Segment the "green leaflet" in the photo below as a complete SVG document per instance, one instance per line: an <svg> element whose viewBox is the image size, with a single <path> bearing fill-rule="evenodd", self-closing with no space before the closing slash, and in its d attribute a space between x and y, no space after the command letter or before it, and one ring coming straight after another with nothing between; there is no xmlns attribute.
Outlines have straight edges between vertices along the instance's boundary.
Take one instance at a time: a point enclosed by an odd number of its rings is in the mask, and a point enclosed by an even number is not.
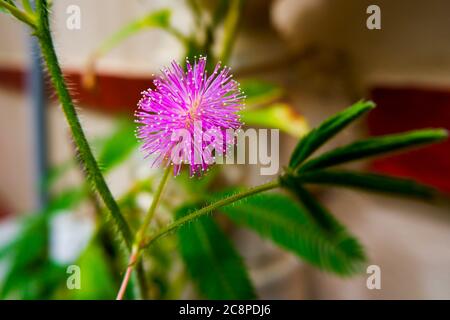
<svg viewBox="0 0 450 320"><path fill-rule="evenodd" d="M162 9L148 14L138 19L131 22L123 27L111 36L105 41L102 44L96 51L96 56L102 56L108 52L118 44L132 35L144 29L149 28L156 28L169 29L170 25L171 11L168 9Z"/></svg>
<svg viewBox="0 0 450 320"><path fill-rule="evenodd" d="M225 18L228 11L230 5L230 1L228 0L218 0L214 12L213 19L212 23L213 27L217 27L218 25L222 23ZM195 0L191 1L189 2L195 2Z"/></svg>
<svg viewBox="0 0 450 320"><path fill-rule="evenodd" d="M245 94L246 98L246 110L252 109L256 105L271 103L278 99L282 97L284 93L282 89L278 86L272 83L255 79L245 79L240 81L240 85L241 91Z"/></svg>
<svg viewBox="0 0 450 320"><path fill-rule="evenodd" d="M0 299L49 299L52 291L57 285L59 281L50 281L51 279L62 278L61 273L64 277L64 271L59 272L55 270L61 268L49 260L48 253L49 213L45 212L39 212L25 218L23 222L17 238L8 243L5 248L5 255L1 258L6 260L7 269L1 283L0 294ZM54 277L50 278L54 271Z"/></svg>
<svg viewBox="0 0 450 320"><path fill-rule="evenodd" d="M89 139L89 141L96 151L95 156L98 160L98 164L103 173L105 174L109 172L128 158L137 147L138 142L134 134L135 126L126 119L120 119L116 124L113 131L109 135L99 138ZM71 158L50 168L48 176L45 182L45 187L50 188L69 171L75 167L77 163L77 158Z"/></svg>
<svg viewBox="0 0 450 320"><path fill-rule="evenodd" d="M127 119L123 119L122 121L118 121L113 133L105 139L101 145L98 156L98 164L105 173L126 159L137 147L138 143L134 133L135 126Z"/></svg>
<svg viewBox="0 0 450 320"><path fill-rule="evenodd" d="M407 196L413 196L425 199L431 198L436 194L436 190L425 185L422 185L412 180L385 176L371 173L355 172L344 170L319 170L317 171L306 172L296 177L295 178L305 184L306 183L332 185L355 188L371 191L393 194Z"/></svg>
<svg viewBox="0 0 450 320"><path fill-rule="evenodd" d="M43 213L39 215L32 216L25 220L17 238L7 245L8 251L5 258L9 258L9 265L1 287L0 294L0 299L7 299L12 293L24 299L27 297L34 297L33 293L27 291L27 282L44 269L43 265L48 263L46 258L48 237L48 222ZM36 297L41 290L40 286L36 289ZM34 264L33 270L29 270Z"/></svg>
<svg viewBox="0 0 450 320"><path fill-rule="evenodd" d="M409 132L365 139L327 152L309 161L300 167L299 171L304 172L310 170L315 170L344 163L390 152L410 147L436 142L447 138L447 131L443 129L423 129Z"/></svg>
<svg viewBox="0 0 450 320"><path fill-rule="evenodd" d="M266 128L276 128L295 137L299 138L305 135L308 130L308 126L303 116L297 113L293 107L287 103L277 102L284 94L283 90L278 86L269 82L253 79L246 79L241 82L241 89L246 97L246 108L239 112L242 122L251 126L258 126Z"/></svg>
<svg viewBox="0 0 450 320"><path fill-rule="evenodd" d="M252 299L256 298L253 287L250 281L244 263L231 242L211 217L204 216L182 228L178 231L179 243L179 249L185 263L187 269L191 277L197 286L200 293L208 299ZM177 219L182 218L195 208L195 206L186 206L179 209L176 214Z"/></svg>
<svg viewBox="0 0 450 320"><path fill-rule="evenodd" d="M306 136L300 140L293 152L290 161L289 166L294 169L296 168L317 149L336 134L343 129L354 120L375 107L374 103L370 101L359 101L359 102L339 113L331 117L325 121L318 127L313 130Z"/></svg>
<svg viewBox="0 0 450 320"><path fill-rule="evenodd" d="M220 166L211 166L205 174L200 177L191 177L189 171L190 170L182 170L179 176L176 177L177 182L184 187L189 194L191 199L197 199L207 192L207 189L210 188L211 184L217 179L220 174Z"/></svg>
<svg viewBox="0 0 450 320"><path fill-rule="evenodd" d="M19 232L18 236L9 243L0 248L0 260L6 260L8 267L7 271L0 289L0 298L6 298L15 297L23 299L49 298L52 291L50 288L55 288L66 275L62 267L57 265L51 261L48 255L49 246L49 224L50 218L66 209L76 206L84 196L87 191L74 188L61 193L56 197L52 199L47 210L35 213L24 218L23 224Z"/></svg>
<svg viewBox="0 0 450 320"><path fill-rule="evenodd" d="M225 212L235 223L251 228L263 237L271 240L282 247L291 251L306 261L319 268L328 271L344 276L353 274L360 271L361 264L365 261L365 256L361 247L355 239L342 232L338 236L333 237L318 226L308 213L287 196L271 193L257 195L237 204L224 207L219 210Z"/></svg>
<svg viewBox="0 0 450 320"><path fill-rule="evenodd" d="M283 103L277 103L260 108L240 111L241 119L246 125L259 126L265 128L276 128L297 138L304 136L308 130L308 126L303 116L299 115L290 105Z"/></svg>
<svg viewBox="0 0 450 320"><path fill-rule="evenodd" d="M94 239L83 252L76 263L76 265L80 267L81 273L80 281L81 287L79 290L69 290L65 288L64 293L68 295L65 299L86 300L109 299L115 299L115 293L118 289L118 287L109 264L105 253L96 240ZM65 277L69 277L71 275L65 273Z"/></svg>

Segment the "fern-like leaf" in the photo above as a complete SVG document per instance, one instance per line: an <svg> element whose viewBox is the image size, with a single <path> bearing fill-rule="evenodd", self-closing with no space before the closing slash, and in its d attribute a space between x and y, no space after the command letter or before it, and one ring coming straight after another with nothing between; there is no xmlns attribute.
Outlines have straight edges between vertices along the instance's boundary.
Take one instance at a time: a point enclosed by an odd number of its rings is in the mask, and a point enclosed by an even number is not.
<svg viewBox="0 0 450 320"><path fill-rule="evenodd" d="M210 216L205 216L186 226L178 231L180 253L185 263L187 269L191 277L202 295L209 299L252 299L256 298L253 287L249 279L245 266L241 258L231 242ZM194 210L195 206L186 206L179 209L176 214L177 218L182 218L190 212Z"/></svg>
<svg viewBox="0 0 450 320"><path fill-rule="evenodd" d="M310 170L316 170L352 161L396 151L403 149L436 142L447 138L447 131L443 129L424 129L398 134L389 135L378 137L374 137L359 141L327 152L307 162L301 166L300 171L304 172Z"/></svg>
<svg viewBox="0 0 450 320"><path fill-rule="evenodd" d="M343 129L354 120L375 107L374 103L370 101L359 101L359 102L339 113L331 117L325 121L318 127L314 129L302 139L298 143L292 154L289 165L292 168L296 168L316 150L336 134Z"/></svg>
<svg viewBox="0 0 450 320"><path fill-rule="evenodd" d="M321 170L304 173L297 177L302 183L318 184L331 185L361 189L365 190L392 194L406 196L412 196L425 199L429 199L438 193L434 188L421 184L409 179L397 178L376 174L370 173L347 171L349 170L329 170Z"/></svg>
<svg viewBox="0 0 450 320"><path fill-rule="evenodd" d="M250 198L237 204L224 207L219 210L225 212L235 223L251 228L263 237L271 240L282 247L294 253L306 261L319 268L328 271L344 276L353 274L360 271L361 265L366 259L362 248L354 238L347 236L343 238L344 232L338 237L331 237L318 226L308 213L289 197L278 194L262 194Z"/></svg>

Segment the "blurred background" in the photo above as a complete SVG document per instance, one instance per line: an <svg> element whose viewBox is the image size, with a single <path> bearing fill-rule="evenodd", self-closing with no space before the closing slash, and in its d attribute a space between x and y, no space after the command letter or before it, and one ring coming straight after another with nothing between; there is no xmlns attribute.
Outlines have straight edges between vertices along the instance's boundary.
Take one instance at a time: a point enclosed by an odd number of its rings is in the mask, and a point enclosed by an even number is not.
<svg viewBox="0 0 450 320"><path fill-rule="evenodd" d="M428 127L450 127L450 2L443 0L376 0L246 0L243 7L229 63L238 80L257 79L275 93L273 98L288 107L293 115L278 119L284 126L290 123L303 128L301 132L287 128L280 139L281 165L285 164L299 136L331 115L362 98L374 99L378 106L370 115L338 136L327 148L362 137ZM118 157L113 164L99 162L108 168L107 181L116 197L124 195L137 177L151 177L154 172L138 151L129 127L141 91L151 86L152 76L173 59L183 60L186 53L176 36L160 28L147 28L135 33L103 52L99 49L112 34L134 20L148 13L166 8L171 9L171 25L182 33L194 30L196 23L188 0L54 0L51 19L58 53L88 136L100 159L107 159L112 145L127 150L126 155ZM380 266L382 274L382 290L368 290L366 284L367 274L343 279L316 270L246 230L229 230L245 261L261 298L272 299L450 299L450 217L448 204L432 204L358 192L321 188L316 191L329 208L358 236L366 247L371 263ZM39 55L27 29L6 15L0 14L0 248L23 231L22 221L27 217L40 214L48 205L50 195L72 189L83 182L83 174L76 165L74 147L63 115L49 86L48 78L39 71ZM34 237L26 238L24 256L33 255L33 244L45 242L55 270L78 258L96 229L92 204L78 202L76 207L68 206L78 196L72 192L57 204L59 214L54 216L44 234L31 232ZM450 143L446 142L420 150L360 164L353 167L414 179L434 186L445 194L450 194ZM35 269L23 268L11 276L11 261L0 259L0 276L4 297L23 298L47 297L50 286L33 283ZM266 180L255 166L246 168L238 167L228 168L226 182L252 185ZM374 3L381 8L381 30L368 30L366 8ZM68 29L67 20L73 13L69 8L74 5L80 9L80 28ZM137 199L138 205L148 207L149 197L144 194ZM199 1L200 5L208 8L216 1ZM188 289L181 297L193 297Z"/></svg>

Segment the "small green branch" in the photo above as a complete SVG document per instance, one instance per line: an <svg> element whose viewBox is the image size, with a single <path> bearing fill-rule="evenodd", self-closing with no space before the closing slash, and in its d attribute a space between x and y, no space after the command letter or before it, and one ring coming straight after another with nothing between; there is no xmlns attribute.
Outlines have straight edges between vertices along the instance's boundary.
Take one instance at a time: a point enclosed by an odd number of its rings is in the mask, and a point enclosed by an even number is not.
<svg viewBox="0 0 450 320"><path fill-rule="evenodd" d="M184 45L188 45L187 44L189 40L187 36L186 36L181 32L177 29L172 26L168 26L165 30L179 41Z"/></svg>
<svg viewBox="0 0 450 320"><path fill-rule="evenodd" d="M36 18L32 15L19 9L19 8L12 4L6 1L2 0L0 0L0 7L2 7L7 10L15 17L19 20L27 24L34 29L36 29L37 25L36 24Z"/></svg>
<svg viewBox="0 0 450 320"><path fill-rule="evenodd" d="M34 14L34 12L30 2L30 0L22 0L22 3L23 7L28 14Z"/></svg>
<svg viewBox="0 0 450 320"><path fill-rule="evenodd" d="M202 14L200 5L197 0L188 0L187 3L192 12L193 16L194 16L195 24L198 30L199 28L200 30L202 23Z"/></svg>
<svg viewBox="0 0 450 320"><path fill-rule="evenodd" d="M243 0L230 0L229 9L228 13L225 20L224 27L224 37L221 52L219 56L219 60L221 60L224 64L228 63L234 44L240 18L240 12L242 8L243 4Z"/></svg>
<svg viewBox="0 0 450 320"><path fill-rule="evenodd" d="M168 166L165 170L162 178L155 192L153 200L151 205L147 214L144 218L144 220L138 232L134 241L133 245L139 248L144 240L148 227L154 216L157 207L161 198L162 193L172 170L172 166Z"/></svg>
<svg viewBox="0 0 450 320"><path fill-rule="evenodd" d="M38 0L37 7L38 18L36 28L36 32L49 73L63 110L72 133L73 138L84 166L87 172L89 179L99 193L103 201L110 212L117 228L118 232L128 249L131 249L132 240L131 231L128 224L122 215L118 206L109 189L93 155L80 123L71 97L65 82L63 76L54 47L50 31L48 17L48 5L46 0Z"/></svg>
<svg viewBox="0 0 450 320"><path fill-rule="evenodd" d="M95 71L97 62L114 48L130 37L144 30L151 29L160 29L165 31L177 39L186 46L188 41L188 39L178 30L172 26L170 22L171 18L171 11L168 9L162 9L151 13L132 21L124 26L114 33L104 41L100 45L96 50L92 52L88 59L85 72L83 78L83 85L88 89L92 89L95 85Z"/></svg>
<svg viewBox="0 0 450 320"><path fill-rule="evenodd" d="M143 247L147 247L160 238L177 229L187 223L195 220L221 207L226 206L245 198L253 195L273 189L279 187L279 180L275 180L270 182L247 190L240 193L229 196L194 212L182 218L177 220L165 227L161 229L155 234L148 239L148 240L144 242Z"/></svg>
<svg viewBox="0 0 450 320"><path fill-rule="evenodd" d="M117 296L117 300L122 300L129 282L131 274L135 266L139 261L140 256L142 247L145 240L145 234L155 214L156 210L161 198L164 188L167 182L169 176L172 169L172 166L169 165L165 170L162 178L155 192L154 197L148 212L144 219L144 220L137 233L132 246L132 251L129 260L127 269ZM146 284L142 284L143 287Z"/></svg>
<svg viewBox="0 0 450 320"><path fill-rule="evenodd" d="M187 41L186 37L179 31L168 23L169 22L162 23L157 20L152 22L152 18L158 18L156 17L161 16L159 19L167 15L167 20L169 16L169 11L165 10L161 10L153 13L137 20L133 21L117 31L104 41L95 51L93 55L98 58L103 56L125 40L129 38L133 35L137 33L146 29L151 29L158 28L166 31L173 36L179 40L183 43Z"/></svg>

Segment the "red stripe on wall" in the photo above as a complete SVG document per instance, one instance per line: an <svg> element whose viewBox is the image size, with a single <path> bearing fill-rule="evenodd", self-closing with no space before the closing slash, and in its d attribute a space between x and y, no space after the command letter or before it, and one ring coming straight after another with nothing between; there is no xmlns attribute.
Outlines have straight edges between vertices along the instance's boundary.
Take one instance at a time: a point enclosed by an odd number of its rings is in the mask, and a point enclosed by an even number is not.
<svg viewBox="0 0 450 320"><path fill-rule="evenodd" d="M64 74L70 87L70 90L73 97L81 106L92 108L102 112L115 113L119 112L132 114L140 97L140 92L152 86L152 77L128 77L120 75L106 74L97 74L96 81L96 87L92 90L85 89L82 84L82 75L79 71L67 70ZM0 68L0 87L20 91L25 89L26 79L26 74L24 70L8 68Z"/></svg>
<svg viewBox="0 0 450 320"><path fill-rule="evenodd" d="M450 130L450 91L403 87L390 88L386 87L377 87L372 92L373 100L377 103L377 107L369 114L368 121L370 135L378 135L394 133L423 128L445 128ZM444 142L408 152L380 159L374 161L372 166L374 170L396 176L413 178L421 182L435 186L444 192L450 193L450 139Z"/></svg>
<svg viewBox="0 0 450 320"><path fill-rule="evenodd" d="M450 130L450 91L407 87L379 87L372 89L371 96L377 104L377 108L369 114L368 121L370 135L379 135L429 127L442 127ZM72 94L79 104L108 114L120 113L133 114L141 91L152 86L152 77L128 77L120 75L104 74L97 74L97 85L95 90L86 90L82 84L82 76L80 72L68 70L65 75L70 85ZM387 157L373 162L372 166L373 170L397 176L413 178L419 181L435 186L445 192L450 193L450 140L445 142L398 155ZM0 86L14 90L23 90L25 86L25 71L16 69L0 68Z"/></svg>

